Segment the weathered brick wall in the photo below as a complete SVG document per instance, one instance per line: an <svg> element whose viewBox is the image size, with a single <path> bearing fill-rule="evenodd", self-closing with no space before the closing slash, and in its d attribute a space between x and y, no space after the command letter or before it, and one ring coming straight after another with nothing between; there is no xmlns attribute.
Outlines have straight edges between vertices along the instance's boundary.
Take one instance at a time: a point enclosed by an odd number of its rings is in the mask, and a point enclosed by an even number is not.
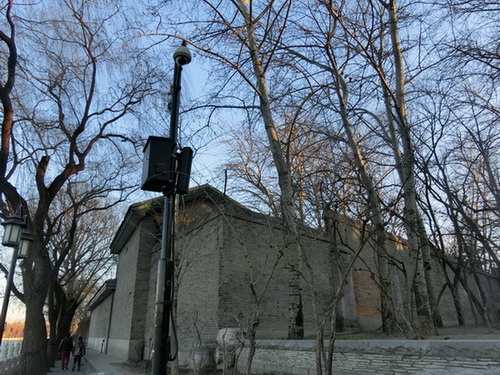
<svg viewBox="0 0 500 375"><path fill-rule="evenodd" d="M486 296L486 307L488 314L492 319L492 324L497 324L500 320L500 299L488 297L500 295L500 280L496 278L492 274L480 273L477 276L480 281ZM457 314L451 292L448 287L441 297L439 305L439 310L445 326L458 325ZM469 298L463 286L459 282L458 287L458 292L464 317L467 324L480 324L484 326L485 322L477 311L472 308ZM462 274L466 277L468 287L476 298L481 301L481 294L474 276L469 271ZM446 282L443 272L439 272L434 280L434 287L438 293ZM453 282L454 278L453 272L448 268L447 270L450 281ZM438 269L439 265L434 260L435 268Z"/></svg>
<svg viewBox="0 0 500 375"><path fill-rule="evenodd" d="M380 306L380 293L377 281L377 268L373 240L369 239L354 265L353 272L358 327L362 330L374 330L381 327ZM413 299L410 293L412 289L411 281L408 277L411 265L408 252L404 247L402 240L388 234L386 243L390 262L390 270L391 286L395 301L396 308L412 319L414 323L418 321ZM443 270L442 263L436 254L432 254L431 266L433 287L435 295L439 297L438 309L444 326L458 325L457 314L452 295ZM369 232L352 226L354 222L344 218L339 224L339 242L346 252L356 251L364 236L369 236ZM457 286L464 319L467 324L486 324L484 320L470 302L469 297L460 281ZM484 289L485 295L498 295L500 291L500 281L491 274L479 274L478 277ZM494 323L500 321L500 300L493 298L486 298L486 304L488 313ZM470 272L462 272L462 277L466 278L467 286L476 298L481 301L481 294L474 276ZM447 267L449 281L453 283L454 276L451 270Z"/></svg>
<svg viewBox="0 0 500 375"><path fill-rule="evenodd" d="M203 225L195 225L187 232L180 232L176 240L176 251L178 260L176 267L176 304L179 344L180 349L185 353L189 353L198 347L214 348L218 330L218 324L217 320L219 305L218 295L219 285L219 267L223 234L220 217L205 216L201 218L198 212L198 218L203 221Z"/></svg>
<svg viewBox="0 0 500 375"><path fill-rule="evenodd" d="M200 355L200 347L213 350L218 332L227 328L236 328L246 331L256 306L255 297L260 298L260 323L257 333L258 338L285 338L287 334L289 256L291 250L283 248L283 235L278 221L249 211L233 202L228 204L223 199L215 200L181 202L178 212L176 243L176 295L178 334L182 360L186 362ZM130 360L149 358L154 330L154 314L157 266L159 254L159 217L145 216L121 252L117 276L118 280L109 347L110 354ZM380 295L376 281L376 263L374 253L370 246L365 246L348 279L346 294L341 303L347 326L370 330L378 329L381 324L379 305ZM330 302L336 287L331 280L334 267L330 245L326 234L304 229L302 240L312 269L316 296L320 298L316 309L321 313ZM389 237L389 249L393 264L390 274L398 308L412 311L407 292L409 288L402 265L407 255L394 240ZM313 310L310 274L303 267L305 281L302 285L306 337L313 338L316 332ZM339 246L348 260L350 254L357 251L365 232L359 228L351 230L345 222L340 228ZM444 291L440 307L447 323L453 322L453 308L449 291ZM463 305L470 323L473 319L467 299L463 298ZM443 277L437 277L435 287L438 292L445 282ZM498 301L491 302L490 311L498 311ZM433 268L439 273L440 269L437 263ZM497 291L500 286L495 279Z"/></svg>
<svg viewBox="0 0 500 375"><path fill-rule="evenodd" d="M487 311L489 316L493 317L493 324L500 325L500 298L490 298L490 296L500 296L500 273L497 269L494 273L483 276L481 279L485 280L484 285L486 285Z"/></svg>
<svg viewBox="0 0 500 375"><path fill-rule="evenodd" d="M219 292L220 298L219 324L220 328L236 327L246 331L254 309L257 307L255 298L261 299L260 306L260 325L258 332L265 337L286 337L287 316L288 274L286 270L288 258L282 244L283 240L282 234L277 230L263 224L258 224L244 219L227 216L224 219L224 255L221 259ZM280 258L279 251L285 252L284 256ZM257 294L252 295L252 286Z"/></svg>
<svg viewBox="0 0 500 375"><path fill-rule="evenodd" d="M283 234L276 222L268 222L264 220L248 219L242 216L235 215L224 218L225 236L224 255L221 259L220 278L220 305L219 328L238 327L245 331L258 305L260 313L260 324L256 335L261 338L287 338L289 259L291 249L283 249ZM311 285L315 285L317 309L320 313L325 310L332 299L334 288L331 275L333 271L329 243L324 238L305 234L302 239L312 271L311 276L304 264L302 268L306 281L302 282L305 337L313 337L316 333L316 323L314 317ZM345 297L347 313L353 313L352 296ZM347 288L347 294L352 293L352 288ZM256 298L262 299L257 305ZM255 292L255 297L252 292L252 287Z"/></svg>
<svg viewBox="0 0 500 375"><path fill-rule="evenodd" d="M380 307L380 292L369 271L361 270L357 270L353 272L353 279L355 294L357 317L360 329L364 331L369 330L375 330L381 326Z"/></svg>

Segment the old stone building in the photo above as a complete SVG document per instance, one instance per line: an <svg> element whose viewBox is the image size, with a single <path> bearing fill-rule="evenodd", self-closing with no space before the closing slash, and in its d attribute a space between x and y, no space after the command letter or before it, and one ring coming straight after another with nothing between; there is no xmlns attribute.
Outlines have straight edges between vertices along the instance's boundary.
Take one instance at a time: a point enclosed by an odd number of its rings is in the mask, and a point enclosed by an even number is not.
<svg viewBox="0 0 500 375"><path fill-rule="evenodd" d="M257 308L259 313L258 339L287 339L289 252L286 247L280 221L249 210L210 186L201 186L193 189L179 201L175 242L176 260L176 283L175 288L177 335L179 342L179 361L181 365L188 362L195 352L205 353L210 360L222 332L246 332ZM89 334L89 346L128 361L136 361L150 358L154 331L154 311L157 265L160 250L162 198L133 204L129 209L111 245L111 252L119 255L117 279L106 282L88 305L92 312ZM338 223L338 245L347 260L352 252L359 253L351 272L347 274L347 289L338 309L339 319L345 330L375 330L380 328L379 293L376 283L375 258L369 241L362 242L367 230L343 218ZM319 230L301 227L301 240L313 273L303 272L302 298L305 338L314 338L316 331L312 299L312 284L319 304L315 310L320 313L326 309L337 289L335 273L337 269L332 252L332 244L327 234ZM406 254L402 243L392 236L387 236L393 267L391 274L396 303L401 310L411 310L411 298L407 297L404 267ZM441 295L439 307L445 325L456 325L456 317L450 292L446 288ZM440 292L445 282L440 266L435 261L435 286ZM472 312L467 303L463 303L466 318L473 322ZM496 302L489 309L498 309ZM462 289L462 301L467 301Z"/></svg>

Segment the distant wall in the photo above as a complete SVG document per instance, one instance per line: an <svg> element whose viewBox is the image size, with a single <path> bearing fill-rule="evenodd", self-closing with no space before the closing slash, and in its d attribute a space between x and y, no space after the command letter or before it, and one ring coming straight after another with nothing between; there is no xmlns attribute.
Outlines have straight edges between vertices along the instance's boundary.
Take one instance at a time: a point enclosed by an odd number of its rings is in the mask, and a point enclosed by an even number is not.
<svg viewBox="0 0 500 375"><path fill-rule="evenodd" d="M148 272L149 272L148 292L144 294L148 297L145 305L147 308L144 316L145 320L145 324L143 334L144 349L142 357L145 359L152 359L152 351L154 343L153 340L155 333L154 334L155 320L155 309L156 299L158 263L160 253L161 243L157 242L151 249L150 263ZM148 220L152 220L152 218L148 218Z"/></svg>
<svg viewBox="0 0 500 375"><path fill-rule="evenodd" d="M99 351L100 352L106 352L106 344L107 336L109 328L110 320L110 315L113 298L113 293L110 293L103 301L92 310L89 330L88 337L88 347Z"/></svg>
<svg viewBox="0 0 500 375"><path fill-rule="evenodd" d="M275 220L268 220L264 217L237 215L225 215L224 220L225 235L220 270L220 299L219 328L240 327L244 332L253 318L252 313L257 306L256 298L261 298L259 305L260 323L257 330L257 337L263 339L286 338L288 333L288 303L290 268L290 260L296 250L284 246L284 238L280 223ZM317 307L318 311L324 311L332 300L336 287L333 283L333 272L337 271L332 259L330 243L327 239L316 232L304 229L301 240L312 270L316 296L319 300ZM305 337L315 337L317 326L315 321L310 284L302 281L302 300ZM348 328L357 327L355 293L352 275L348 275L348 283L345 294L340 303L342 307L341 312ZM306 278L311 277L303 264L302 271ZM256 292L253 296L252 289Z"/></svg>
<svg viewBox="0 0 500 375"><path fill-rule="evenodd" d="M221 258L220 276L221 284L219 290L220 295L219 328L235 327L246 331L253 311L256 306L255 298L262 298L260 305L260 324L257 333L262 338L286 338L287 334L288 298L288 291L289 277L288 266L291 249L283 249L283 233L275 227L272 222L257 222L240 217L224 216L225 235L223 256ZM256 296L251 295L253 286ZM305 316L310 317L306 312Z"/></svg>
<svg viewBox="0 0 500 375"><path fill-rule="evenodd" d="M117 268L117 282L113 307L113 315L111 323L110 334L107 353L124 360L128 360L128 345L126 344L131 338L132 320L134 300L135 294L134 295L137 267L136 268L139 245L140 231L135 231L131 237L125 247L121 250Z"/></svg>
<svg viewBox="0 0 500 375"><path fill-rule="evenodd" d="M500 298L492 298L489 296L500 296L500 280L496 275L479 272L477 277L481 284L487 297L486 304L486 310L491 320L494 325L500 323ZM460 300L466 324L471 325L476 324L484 326L485 322L471 302L462 284L458 282L458 296ZM452 295L449 288L447 288L440 299L439 308L445 326L458 325L457 314ZM472 273L462 271L461 275L467 279L466 283L472 294L480 301L482 300L476 280ZM436 290L439 290L445 284L446 280L442 271L435 279ZM453 282L455 276L451 270L447 268L449 280Z"/></svg>

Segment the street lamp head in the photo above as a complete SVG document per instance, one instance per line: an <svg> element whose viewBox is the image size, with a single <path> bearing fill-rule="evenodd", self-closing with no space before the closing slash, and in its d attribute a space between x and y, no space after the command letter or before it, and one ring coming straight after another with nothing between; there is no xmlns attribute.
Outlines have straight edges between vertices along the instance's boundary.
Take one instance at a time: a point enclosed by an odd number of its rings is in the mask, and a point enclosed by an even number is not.
<svg viewBox="0 0 500 375"><path fill-rule="evenodd" d="M12 216L8 218L1 223L4 227L4 235L2 241L2 246L13 247L19 246L20 241L21 237L21 233L23 228L26 224L24 218L16 213Z"/></svg>
<svg viewBox="0 0 500 375"><path fill-rule="evenodd" d="M22 231L20 240L19 244L18 259L24 259L28 258L28 254L29 248L31 244L33 241L33 239L29 231L25 227Z"/></svg>
<svg viewBox="0 0 500 375"><path fill-rule="evenodd" d="M190 63L192 58L191 55L190 51L184 44L176 49L173 55L174 60L177 64L181 66L186 65Z"/></svg>

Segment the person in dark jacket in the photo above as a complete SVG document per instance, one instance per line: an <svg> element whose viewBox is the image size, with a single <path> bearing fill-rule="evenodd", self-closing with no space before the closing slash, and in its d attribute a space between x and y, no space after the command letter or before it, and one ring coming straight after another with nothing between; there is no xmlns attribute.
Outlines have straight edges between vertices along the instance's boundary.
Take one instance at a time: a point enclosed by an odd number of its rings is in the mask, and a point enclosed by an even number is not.
<svg viewBox="0 0 500 375"><path fill-rule="evenodd" d="M68 368L69 358L70 354L73 349L73 342L71 338L71 334L69 332L66 337L62 340L59 346L58 352L59 352L61 359L61 366L63 370Z"/></svg>
<svg viewBox="0 0 500 375"><path fill-rule="evenodd" d="M81 363L81 359L86 353L86 349L82 336L79 336L77 341L73 349L73 353L74 361L72 371L75 371L75 367L78 366L78 371L80 371Z"/></svg>

